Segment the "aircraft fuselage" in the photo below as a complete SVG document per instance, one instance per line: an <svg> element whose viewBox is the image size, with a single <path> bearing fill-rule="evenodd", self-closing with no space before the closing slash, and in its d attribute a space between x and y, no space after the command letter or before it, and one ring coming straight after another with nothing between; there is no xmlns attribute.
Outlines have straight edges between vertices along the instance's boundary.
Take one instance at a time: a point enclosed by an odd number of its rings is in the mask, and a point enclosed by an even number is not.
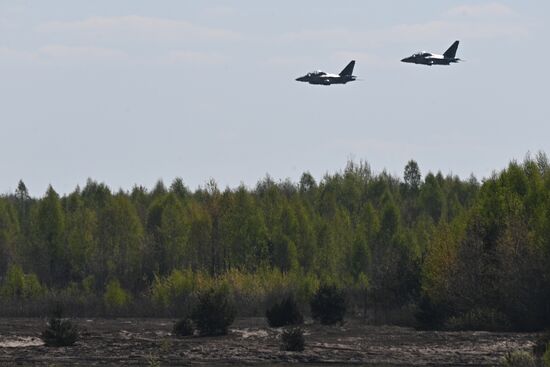
<svg viewBox="0 0 550 367"><path fill-rule="evenodd" d="M456 63L461 60L457 58L446 58L445 56L428 53L419 53L403 59L401 61L406 63L410 63L426 65L430 66L433 65L449 65L452 63Z"/></svg>
<svg viewBox="0 0 550 367"><path fill-rule="evenodd" d="M310 73L304 76L297 78L296 81L307 82L314 85L324 85L341 84L345 84L351 81L357 80L355 76L349 75L342 76L335 74L330 74L322 72L317 73Z"/></svg>

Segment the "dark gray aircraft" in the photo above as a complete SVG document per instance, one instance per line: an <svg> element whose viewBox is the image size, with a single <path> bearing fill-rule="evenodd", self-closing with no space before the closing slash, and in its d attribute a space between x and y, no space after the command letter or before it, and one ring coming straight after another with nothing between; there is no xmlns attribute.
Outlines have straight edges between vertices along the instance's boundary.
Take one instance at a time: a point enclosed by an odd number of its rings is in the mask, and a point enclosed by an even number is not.
<svg viewBox="0 0 550 367"><path fill-rule="evenodd" d="M434 54L427 52L422 52L416 53L409 57L403 59L400 61L407 63L411 63L427 65L449 65L452 63L456 63L461 60L455 56L459 45L459 41L455 41L449 49L442 55Z"/></svg>
<svg viewBox="0 0 550 367"><path fill-rule="evenodd" d="M304 82L308 82L309 84L322 85L341 84L345 84L348 82L356 80L356 76L352 75L355 64L355 60L353 60L338 74L329 74L322 71L317 71L309 73L304 76L297 78L296 81Z"/></svg>

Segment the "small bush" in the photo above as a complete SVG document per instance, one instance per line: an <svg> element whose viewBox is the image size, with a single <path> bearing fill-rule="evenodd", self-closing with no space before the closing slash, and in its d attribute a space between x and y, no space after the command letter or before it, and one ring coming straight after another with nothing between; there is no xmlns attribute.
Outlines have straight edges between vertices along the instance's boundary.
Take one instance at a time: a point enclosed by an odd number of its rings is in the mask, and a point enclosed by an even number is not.
<svg viewBox="0 0 550 367"><path fill-rule="evenodd" d="M295 328L287 329L282 333L281 338L281 350L288 351L303 351L305 347L305 343L304 334L302 329L298 327Z"/></svg>
<svg viewBox="0 0 550 367"><path fill-rule="evenodd" d="M302 314L299 309L298 305L293 296L288 296L279 302L275 302L271 307L267 309L266 313L266 317L270 326L273 327L280 327L290 325L298 325L303 323L304 319Z"/></svg>
<svg viewBox="0 0 550 367"><path fill-rule="evenodd" d="M65 318L51 317L48 322L46 329L42 332L41 337L46 346L54 347L69 346L73 345L78 340L79 334L77 326L69 319Z"/></svg>
<svg viewBox="0 0 550 367"><path fill-rule="evenodd" d="M474 309L458 316L449 318L445 324L446 329L455 331L466 330L477 331L481 330L486 331L504 331L510 329L510 323L505 315L492 309L488 309L478 308L479 309Z"/></svg>
<svg viewBox="0 0 550 367"><path fill-rule="evenodd" d="M417 310L414 315L416 320L419 324L419 329L438 329L442 327L447 317L449 310L447 306L440 304L434 303L431 299L424 295L420 300Z"/></svg>
<svg viewBox="0 0 550 367"><path fill-rule="evenodd" d="M130 302L130 294L121 287L120 283L117 279L113 279L107 284L105 292L103 297L106 308L111 312L115 312L124 309Z"/></svg>
<svg viewBox="0 0 550 367"><path fill-rule="evenodd" d="M533 347L533 354L538 358L542 358L542 356L546 353L549 348L550 340L550 331L546 331L540 335L536 341L534 346Z"/></svg>
<svg viewBox="0 0 550 367"><path fill-rule="evenodd" d="M550 367L550 344L548 344L546 348L546 350L542 356L542 358L541 359L544 367Z"/></svg>
<svg viewBox="0 0 550 367"><path fill-rule="evenodd" d="M181 337L190 336L194 334L194 329L192 321L188 318L184 318L179 320L174 324L173 329L173 334L178 337Z"/></svg>
<svg viewBox="0 0 550 367"><path fill-rule="evenodd" d="M199 331L201 335L223 335L227 334L228 327L233 323L237 311L226 287L217 289L211 288L198 294L198 302L193 310L191 318Z"/></svg>
<svg viewBox="0 0 550 367"><path fill-rule="evenodd" d="M518 351L508 352L503 359L502 364L503 367L536 367L535 358L529 352L516 350Z"/></svg>
<svg viewBox="0 0 550 367"><path fill-rule="evenodd" d="M346 310L346 304L344 292L335 286L323 285L319 289L310 302L311 312L313 319L320 321L321 324L330 325L343 321Z"/></svg>

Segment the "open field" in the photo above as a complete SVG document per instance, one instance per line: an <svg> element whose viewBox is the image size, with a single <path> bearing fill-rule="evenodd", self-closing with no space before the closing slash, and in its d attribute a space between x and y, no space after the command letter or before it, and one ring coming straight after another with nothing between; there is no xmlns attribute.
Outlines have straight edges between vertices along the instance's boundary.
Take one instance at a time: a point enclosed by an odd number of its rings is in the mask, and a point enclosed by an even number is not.
<svg viewBox="0 0 550 367"><path fill-rule="evenodd" d="M418 331L407 328L364 325L360 320L349 320L342 326L326 327L315 324L306 324L306 350L302 352L280 352L278 337L282 330L269 328L263 318L249 318L236 320L226 337L195 337L180 339L172 337L171 330L174 319L78 319L82 332L82 339L74 347L60 348L48 348L42 345L39 335L45 324L45 319L0 318L0 365L57 365L156 365L169 366L194 364L205 365L235 365L328 364L332 365L349 364L383 366L494 366L507 351L518 349L530 349L537 334L511 333Z"/></svg>

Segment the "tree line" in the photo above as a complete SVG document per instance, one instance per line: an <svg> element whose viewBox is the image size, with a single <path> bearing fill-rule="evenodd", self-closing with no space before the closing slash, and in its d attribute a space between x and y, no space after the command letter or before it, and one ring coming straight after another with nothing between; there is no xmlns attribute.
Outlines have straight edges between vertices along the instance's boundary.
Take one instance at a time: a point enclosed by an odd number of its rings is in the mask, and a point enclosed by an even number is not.
<svg viewBox="0 0 550 367"><path fill-rule="evenodd" d="M275 294L292 291L297 299L305 302L321 284L330 283L348 291L350 300L359 312L406 308L413 310L419 324L430 327L477 327L477 323L501 325L515 329L536 329L550 324L550 166L545 155L541 153L520 163L511 162L507 168L479 182L474 176L462 181L458 176L428 173L423 177L417 162L409 161L401 178L384 172L374 173L366 162L349 162L341 172L326 175L318 182L306 171L297 182L275 181L268 176L254 186L220 189L214 180L192 192L179 177L168 186L159 181L151 191L139 185L128 191L113 191L105 184L89 180L84 187L61 197L51 186L41 198L32 198L21 180L15 192L0 197L0 314L37 313L41 308L28 306L47 300L63 299L78 304L80 313L106 313L132 314L143 301L160 314L181 313L198 289L225 282L231 288L242 312L262 313L261 307Z"/></svg>

